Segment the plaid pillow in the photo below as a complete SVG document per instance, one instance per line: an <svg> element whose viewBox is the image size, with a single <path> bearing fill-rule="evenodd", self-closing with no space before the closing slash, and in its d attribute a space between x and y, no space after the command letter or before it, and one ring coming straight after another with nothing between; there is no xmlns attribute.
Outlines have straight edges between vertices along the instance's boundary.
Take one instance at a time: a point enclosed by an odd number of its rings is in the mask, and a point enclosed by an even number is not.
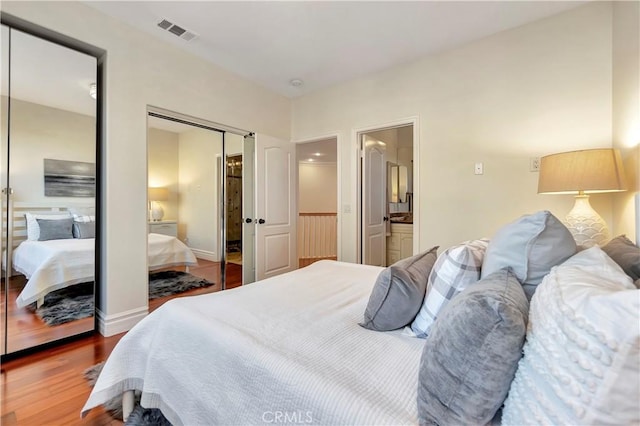
<svg viewBox="0 0 640 426"><path fill-rule="evenodd" d="M418 338L426 338L440 311L459 293L471 284L479 282L484 255L489 242L488 238L463 242L458 245L451 247L439 256L429 276L425 299L419 312L411 325L411 329Z"/></svg>
<svg viewBox="0 0 640 426"><path fill-rule="evenodd" d="M93 215L83 215L73 214L73 216L74 222L79 223L86 223L95 222L95 216Z"/></svg>

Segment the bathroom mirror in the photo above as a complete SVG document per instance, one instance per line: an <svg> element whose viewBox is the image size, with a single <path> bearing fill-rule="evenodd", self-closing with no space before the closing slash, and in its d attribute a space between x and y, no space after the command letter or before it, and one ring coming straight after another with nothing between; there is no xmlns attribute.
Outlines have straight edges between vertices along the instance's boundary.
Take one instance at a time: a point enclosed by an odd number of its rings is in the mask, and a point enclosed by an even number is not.
<svg viewBox="0 0 640 426"><path fill-rule="evenodd" d="M390 181L389 185L391 192L390 202L395 203L403 203L407 202L406 196L407 192L408 171L406 166L396 165L392 165L388 174Z"/></svg>

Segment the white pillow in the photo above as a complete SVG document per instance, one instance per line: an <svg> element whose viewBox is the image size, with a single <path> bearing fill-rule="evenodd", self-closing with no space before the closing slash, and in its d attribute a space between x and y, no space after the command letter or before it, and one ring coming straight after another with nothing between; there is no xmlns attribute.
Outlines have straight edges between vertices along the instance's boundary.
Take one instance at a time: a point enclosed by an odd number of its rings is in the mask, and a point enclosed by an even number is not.
<svg viewBox="0 0 640 426"><path fill-rule="evenodd" d="M88 216L95 216L95 207L91 206L87 207L70 207L67 209L71 215Z"/></svg>
<svg viewBox="0 0 640 426"><path fill-rule="evenodd" d="M81 215L73 214L73 216L74 222L79 223L86 223L95 222L95 216L93 215Z"/></svg>
<svg viewBox="0 0 640 426"><path fill-rule="evenodd" d="M450 301L455 296L470 285L479 281L484 255L489 243L489 239L481 239L464 242L449 248L438 257L429 276L426 292L426 296L419 312L411 325L411 330L416 337L426 338L439 313Z"/></svg>
<svg viewBox="0 0 640 426"><path fill-rule="evenodd" d="M34 241L38 241L40 234L39 226L36 219L46 219L50 220L63 219L67 219L72 216L67 212L39 212L37 213L25 213L26 224L27 230L27 240Z"/></svg>
<svg viewBox="0 0 640 426"><path fill-rule="evenodd" d="M624 271L598 247L594 246L577 254L562 264L553 268L538 287L531 302L524 356L520 362L503 410L502 425L544 424L562 424L625 425L640 424L640 294Z"/></svg>

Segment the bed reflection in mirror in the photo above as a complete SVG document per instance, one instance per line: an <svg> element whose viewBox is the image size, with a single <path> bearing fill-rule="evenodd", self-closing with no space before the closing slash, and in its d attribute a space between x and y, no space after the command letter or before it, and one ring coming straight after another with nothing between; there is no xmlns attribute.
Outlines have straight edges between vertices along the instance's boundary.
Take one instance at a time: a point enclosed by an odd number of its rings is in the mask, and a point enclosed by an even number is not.
<svg viewBox="0 0 640 426"><path fill-rule="evenodd" d="M3 355L95 329L94 289L96 216L95 205L96 183L96 100L89 93L97 78L97 59L91 56L14 29L2 26L2 41L7 44L9 55L3 62L2 102L8 115L3 115L0 172L3 190L2 199L2 291L5 343Z"/></svg>
<svg viewBox="0 0 640 426"><path fill-rule="evenodd" d="M151 312L170 298L188 296L222 290L223 276L220 256L223 234L221 230L221 185L222 179L223 133L212 128L203 121L191 122L196 119L151 108L147 120L148 183L149 293L149 308ZM163 260L156 255L164 256L164 250L156 250L161 241L170 242L184 253L183 257L189 257L189 262Z"/></svg>

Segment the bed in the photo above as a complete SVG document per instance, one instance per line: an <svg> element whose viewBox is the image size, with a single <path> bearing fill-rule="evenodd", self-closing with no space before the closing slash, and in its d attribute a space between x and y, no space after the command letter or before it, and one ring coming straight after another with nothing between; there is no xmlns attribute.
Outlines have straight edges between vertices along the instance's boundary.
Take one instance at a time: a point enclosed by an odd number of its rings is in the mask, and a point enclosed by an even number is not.
<svg viewBox="0 0 640 426"><path fill-rule="evenodd" d="M40 301L50 292L76 284L94 280L95 244L95 238L80 239L76 238L42 241L27 240L23 241L14 249L12 259L14 269L20 273L24 274L28 281L16 300L17 305L21 307ZM191 250L175 237L151 233L148 238L149 269L154 270L181 265L190 266L197 265L197 260Z"/></svg>
<svg viewBox="0 0 640 426"><path fill-rule="evenodd" d="M415 403L418 368L423 340L404 337L401 332L377 333L358 326L374 281L382 268L329 261L321 261L292 273L221 293L171 300L141 322L121 340L107 364L84 410L89 409L131 388L143 389L142 406L159 407L172 424L239 424L262 423L279 413L305 418L310 415L316 424L405 424L414 422L417 416ZM204 373L209 380L201 381Z"/></svg>
<svg viewBox="0 0 640 426"><path fill-rule="evenodd" d="M457 272L470 270L473 262L477 263L475 283L461 291L441 311L426 340L412 334L413 325L383 332L364 328L370 306L388 271L398 270L400 262L386 268L324 260L295 271L232 290L171 300L142 320L119 341L107 361L81 413L122 396L125 418L131 410L134 390L142 391L140 403L144 408L158 408L173 425L294 423L339 425L354 424L514 424L637 424L640 420L640 385L630 378L639 377L640 330L623 324L640 324L640 278L640 248L616 237L625 254L620 265L598 247L578 251L568 230L560 241L554 233L564 226L547 212L534 218L542 220L543 227L517 224L489 240L468 241L445 250L430 268L429 285L434 274L443 279L457 253L482 250L483 256L470 258ZM508 367L504 365L502 341L508 334L519 333ZM401 262L405 272L415 266L418 258L436 257L436 248ZM515 290L527 306L512 322L514 299ZM529 308L523 286L537 281L538 286ZM435 289L423 287L418 309ZM498 299L485 296L497 282ZM479 324L488 312L495 313L494 320ZM537 234L520 238L527 228ZM488 330L478 338L478 325ZM401 311L400 306L391 306L393 314Z"/></svg>

